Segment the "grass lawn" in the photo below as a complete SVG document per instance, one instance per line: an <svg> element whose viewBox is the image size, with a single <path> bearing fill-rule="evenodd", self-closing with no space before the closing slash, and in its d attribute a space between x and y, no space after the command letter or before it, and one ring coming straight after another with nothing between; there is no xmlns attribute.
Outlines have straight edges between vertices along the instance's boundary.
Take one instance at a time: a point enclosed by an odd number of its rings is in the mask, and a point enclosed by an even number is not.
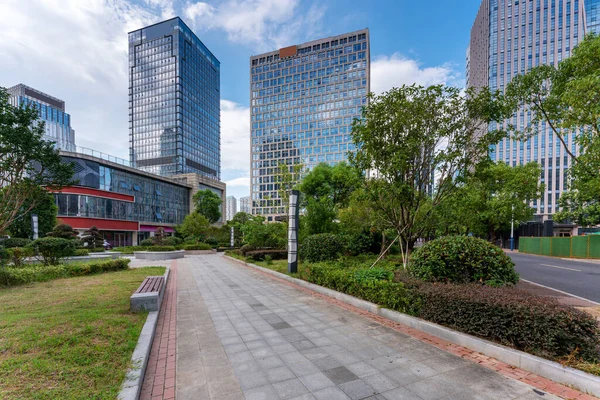
<svg viewBox="0 0 600 400"><path fill-rule="evenodd" d="M118 393L147 314L134 314L129 312L129 298L146 276L164 274L164 267L149 267L36 283L0 290L0 399L115 399Z"/></svg>

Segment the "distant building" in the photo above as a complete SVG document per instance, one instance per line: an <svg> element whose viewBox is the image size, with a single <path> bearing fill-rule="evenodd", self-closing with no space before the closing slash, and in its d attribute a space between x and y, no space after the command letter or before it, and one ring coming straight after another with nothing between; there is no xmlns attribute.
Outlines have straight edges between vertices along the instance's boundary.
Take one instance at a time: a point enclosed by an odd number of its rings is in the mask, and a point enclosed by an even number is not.
<svg viewBox="0 0 600 400"><path fill-rule="evenodd" d="M10 96L9 103L14 106L24 106L29 105L34 106L38 109L39 117L45 124L45 139L55 142L58 149L67 150L75 150L75 133L71 126L71 119L69 114L65 112L65 102L59 99L23 84L19 84L7 89Z"/></svg>
<svg viewBox="0 0 600 400"><path fill-rule="evenodd" d="M226 201L226 221L231 221L237 212L237 199L233 196L227 196Z"/></svg>
<svg viewBox="0 0 600 400"><path fill-rule="evenodd" d="M525 74L534 67L541 65L557 66L559 62L571 55L573 50L583 39L585 34L600 30L600 0L566 0L523 0L519 1L505 0L483 0L472 27L467 57L466 87L486 87L503 92L511 80L517 75ZM572 161L561 144L546 123L542 122L539 127L539 132L527 140L520 141L507 137L489 148L489 157L496 162L500 161L512 166L522 165L535 160L542 168L540 182L545 184L545 192L541 198L531 200L531 205L538 219L546 219L559 210L558 201L562 193L568 189L568 170ZM521 109L507 122L522 129L531 122L531 114L527 109ZM578 151L574 133L565 134L565 141L574 154ZM497 129L496 124L492 123L489 129Z"/></svg>
<svg viewBox="0 0 600 400"><path fill-rule="evenodd" d="M244 196L239 199L240 203L240 207L239 211L242 212L244 212L250 214L251 212L251 200L250 196Z"/></svg>
<svg viewBox="0 0 600 400"><path fill-rule="evenodd" d="M181 19L177 17L129 33L129 113L130 159L133 167L164 176L178 174L196 173L215 180L220 179L220 62Z"/></svg>
<svg viewBox="0 0 600 400"><path fill-rule="evenodd" d="M362 107L366 105L370 86L370 56L369 29L358 31L316 40L250 57L251 147L251 206L252 214L264 215L269 221L285 213L285 205L280 197L277 178L281 164L290 168L299 165L309 169L322 162L333 165L347 159L347 154L356 150L350 136L353 120L361 115Z"/></svg>

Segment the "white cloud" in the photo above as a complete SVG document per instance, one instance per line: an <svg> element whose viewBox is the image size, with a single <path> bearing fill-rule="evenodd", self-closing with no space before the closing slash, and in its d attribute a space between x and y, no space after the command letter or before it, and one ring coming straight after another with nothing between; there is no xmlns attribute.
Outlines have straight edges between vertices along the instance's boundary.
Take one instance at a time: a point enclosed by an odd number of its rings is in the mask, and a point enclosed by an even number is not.
<svg viewBox="0 0 600 400"><path fill-rule="evenodd" d="M404 57L397 53L392 54L394 55L377 57L372 61L371 68L371 91L377 94L379 94L392 88L407 85L416 84L426 86L437 84L456 84L461 74L454 70L451 65L447 64L439 66L422 68L418 61Z"/></svg>
<svg viewBox="0 0 600 400"><path fill-rule="evenodd" d="M217 7L205 2L189 2L184 8L184 13L196 29L220 29L226 32L229 40L238 43L249 44L260 50L270 50L291 45L303 39L318 37L322 26L321 22L324 15L324 7L315 3L305 10L300 8L300 0L223 0Z"/></svg>
<svg viewBox="0 0 600 400"><path fill-rule="evenodd" d="M0 85L7 86L23 83L66 101L66 111L72 115L72 125L76 132L76 143L128 159L128 130L127 125L128 101L127 86L128 55L127 32L157 21L159 16L123 0L5 0L0 3L0 13L4 22L0 25L0 57L3 65L0 71ZM158 6L159 1L153 0Z"/></svg>
<svg viewBox="0 0 600 400"><path fill-rule="evenodd" d="M222 170L248 171L250 166L250 112L249 108L228 100L221 100L221 166Z"/></svg>
<svg viewBox="0 0 600 400"><path fill-rule="evenodd" d="M234 187L249 187L250 185L250 178L248 177L242 177L227 181L226 182L227 188Z"/></svg>

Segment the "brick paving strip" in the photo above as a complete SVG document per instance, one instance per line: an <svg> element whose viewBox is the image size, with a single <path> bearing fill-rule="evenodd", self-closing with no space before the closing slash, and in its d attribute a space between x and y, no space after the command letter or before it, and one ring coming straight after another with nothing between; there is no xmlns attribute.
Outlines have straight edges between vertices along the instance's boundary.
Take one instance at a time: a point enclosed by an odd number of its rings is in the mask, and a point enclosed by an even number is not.
<svg viewBox="0 0 600 400"><path fill-rule="evenodd" d="M156 330L144 379L140 396L140 400L168 400L175 399L176 342L177 300L177 260L170 262L170 274L158 318Z"/></svg>
<svg viewBox="0 0 600 400"><path fill-rule="evenodd" d="M376 400L481 399L558 399L552 393L568 398L589 399L594 398L520 370L512 368L495 360L360 310L249 267L245 268L219 255L187 257L178 264L177 356L177 399L260 400L299 400L372 399Z"/></svg>

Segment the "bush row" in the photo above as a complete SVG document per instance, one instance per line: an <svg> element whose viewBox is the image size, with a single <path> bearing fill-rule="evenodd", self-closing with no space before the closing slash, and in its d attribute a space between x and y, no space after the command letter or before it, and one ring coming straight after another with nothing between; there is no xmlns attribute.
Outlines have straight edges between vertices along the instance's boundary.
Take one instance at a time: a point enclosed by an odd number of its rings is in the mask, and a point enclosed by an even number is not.
<svg viewBox="0 0 600 400"><path fill-rule="evenodd" d="M280 260L287 259L288 255L287 250L282 250L269 249L265 250L255 250L246 252L246 257L252 258L254 260L261 261L265 260L265 256L266 257L271 260Z"/></svg>
<svg viewBox="0 0 600 400"><path fill-rule="evenodd" d="M595 317L571 307L558 304L554 299L534 295L512 287L495 288L478 284L449 284L424 282L399 271L391 281L389 268L346 268L335 263L305 264L301 276L310 282L352 295L377 304L461 331L551 359L560 360L573 355L592 362L599 358L600 348L600 331Z"/></svg>
<svg viewBox="0 0 600 400"><path fill-rule="evenodd" d="M25 266L20 268L11 266L0 268L0 285L9 286L39 282L60 278L88 275L105 272L123 270L127 269L130 260L126 259L115 259L106 261L81 264L51 265L41 265L37 264Z"/></svg>
<svg viewBox="0 0 600 400"><path fill-rule="evenodd" d="M204 243L200 243L196 244L185 244L174 246L127 246L114 248L113 250L119 252L123 254L132 254L136 251L163 251L186 250L210 250L213 248L211 245Z"/></svg>

